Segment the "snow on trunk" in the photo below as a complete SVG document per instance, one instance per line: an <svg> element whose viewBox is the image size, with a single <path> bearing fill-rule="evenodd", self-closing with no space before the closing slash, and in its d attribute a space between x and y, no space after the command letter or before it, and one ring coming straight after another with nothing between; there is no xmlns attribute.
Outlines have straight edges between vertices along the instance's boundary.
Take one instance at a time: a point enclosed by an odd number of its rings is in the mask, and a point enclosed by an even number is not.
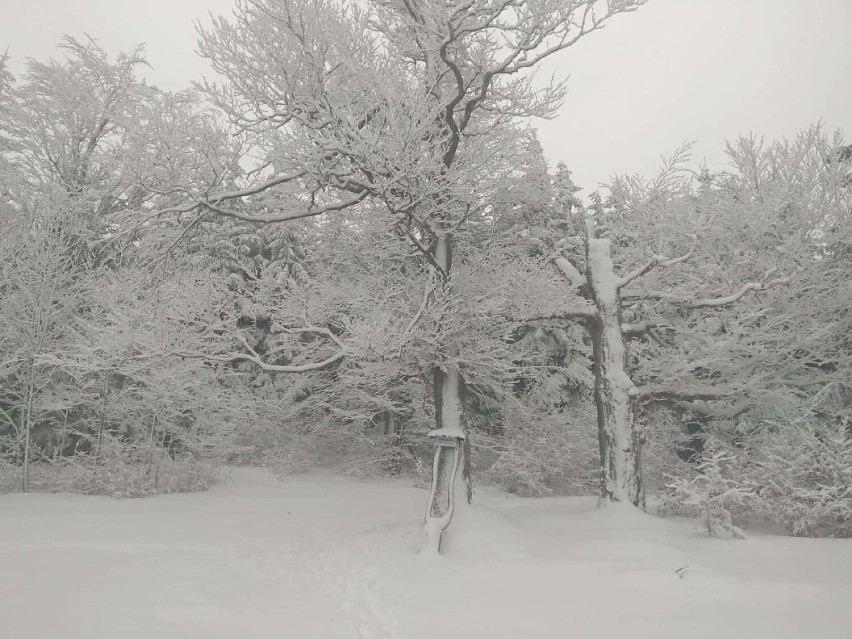
<svg viewBox="0 0 852 639"><path fill-rule="evenodd" d="M469 451L466 435L465 382L460 372L454 368L435 366L433 373L433 393L435 405L436 428L428 434L436 445L433 463L433 478L425 514L424 552L439 554L445 533L458 509L469 503L472 496L469 467ZM442 270L443 274L436 274L436 286L447 285L451 266L451 235L439 239L434 254L435 260ZM458 355L458 345L451 345L446 348L448 356Z"/></svg>
<svg viewBox="0 0 852 639"><path fill-rule="evenodd" d="M645 498L641 475L641 455L642 433L638 413L639 405L636 389L626 371L626 345L622 334L618 279L614 273L609 240L589 238L587 248L587 279L598 313L597 321L589 323L594 348L595 398L599 431L601 466L601 495L610 501L630 503L644 508Z"/></svg>

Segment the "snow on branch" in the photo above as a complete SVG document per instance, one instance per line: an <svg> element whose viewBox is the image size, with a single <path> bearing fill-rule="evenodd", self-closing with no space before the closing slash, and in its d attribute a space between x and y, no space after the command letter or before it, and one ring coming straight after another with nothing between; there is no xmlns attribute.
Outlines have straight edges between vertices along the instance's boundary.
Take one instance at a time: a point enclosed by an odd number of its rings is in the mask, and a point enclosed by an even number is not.
<svg viewBox="0 0 852 639"><path fill-rule="evenodd" d="M578 320L595 319L599 316L597 310L591 306L576 307L569 308L553 314L526 317L524 318L516 318L515 321L522 324L531 323L541 321L572 320Z"/></svg>
<svg viewBox="0 0 852 639"><path fill-rule="evenodd" d="M676 404L681 408L695 415L711 419L731 419L744 413L753 407L754 403L750 399L745 399L726 407L714 406L710 405L703 401L680 401Z"/></svg>
<svg viewBox="0 0 852 639"><path fill-rule="evenodd" d="M346 357L344 352L340 352L322 361L301 365L282 365L270 364L255 356L244 354L232 354L226 357L213 358L222 362L243 360L252 362L262 369L269 372L290 373L301 373L322 370Z"/></svg>
<svg viewBox="0 0 852 639"><path fill-rule="evenodd" d="M244 188L219 193L210 201L218 205L225 201L239 199L266 191L268 189L281 184L294 181L306 175L306 170L299 170L294 173L276 176L267 180Z"/></svg>
<svg viewBox="0 0 852 639"><path fill-rule="evenodd" d="M750 282L745 284L736 292L730 295L722 297L701 299L692 301L690 306L694 308L712 307L716 307L728 305L737 301L750 291L758 291L765 290L771 287L789 283L791 279L788 275L787 277L776 278L763 282Z"/></svg>
<svg viewBox="0 0 852 639"><path fill-rule="evenodd" d="M729 397L736 392L734 389L727 388L705 387L698 388L694 387L679 388L668 385L657 385L650 384L636 387L636 396L640 401L656 399L657 400L666 399L690 401L693 400L715 400L724 399Z"/></svg>
<svg viewBox="0 0 852 639"><path fill-rule="evenodd" d="M555 265L565 278L567 278L574 288L579 288L586 283L586 279L570 261L564 257L557 257L554 261Z"/></svg>
<svg viewBox="0 0 852 639"><path fill-rule="evenodd" d="M491 15L484 16L478 24L459 24L456 30L461 36L484 32L490 35L497 31L502 35L505 52L504 57L483 70L478 80L479 87L472 88L472 94L464 103L459 129L464 130L477 106L487 98L495 77L513 75L525 69L533 68L546 58L575 44L580 38L602 27L605 21L617 14L636 10L645 0L622 0L607 2L603 14L597 14L598 3L594 0L571 0L555 10L548 3L538 12L535 7L521 7L525 4L504 0L498 4ZM475 11L467 14L476 16ZM459 92L464 96L467 90Z"/></svg>
<svg viewBox="0 0 852 639"><path fill-rule="evenodd" d="M434 278L430 277L426 282L422 301L417 311L407 326L404 332L397 351L397 357L401 360L403 349L407 341L409 336L425 312L435 287Z"/></svg>
<svg viewBox="0 0 852 639"><path fill-rule="evenodd" d="M183 358L201 358L206 360L226 363L237 361L250 361L265 371L283 373L301 373L322 370L341 360L349 354L349 350L343 342L328 328L310 326L300 328L285 328L283 332L294 333L311 333L324 336L335 344L339 349L336 353L323 360L299 365L284 365L274 364L264 361L263 357L253 349L244 336L237 334L236 338L246 349L249 353L229 353L221 355L211 355L200 353L178 353Z"/></svg>
<svg viewBox="0 0 852 639"><path fill-rule="evenodd" d="M369 194L369 190L364 189L351 198L319 206L311 205L300 211L291 211L279 214L259 215L248 215L235 210L221 208L213 203L219 201L219 196L212 202L208 200L198 200L196 205L207 209L217 214L249 222L273 223L318 216L326 213L340 211L351 207L363 201Z"/></svg>
<svg viewBox="0 0 852 639"><path fill-rule="evenodd" d="M621 331L624 336L629 338L634 337L640 337L649 331L656 328L671 328L670 325L654 321L641 321L643 322L629 323L621 323Z"/></svg>
<svg viewBox="0 0 852 639"><path fill-rule="evenodd" d="M677 258L670 258L660 255L656 255L649 259L647 263L629 273L619 280L617 287L619 290L631 282L646 274L657 267L669 267L685 261L693 255L696 246L693 245L689 252Z"/></svg>
<svg viewBox="0 0 852 639"><path fill-rule="evenodd" d="M697 299L675 295L660 291L627 290L622 293L623 298L657 299L688 308L706 308L727 306L737 301L750 292L766 290L772 287L787 284L792 280L787 276L759 282L748 282L735 292L729 295L711 298L701 298Z"/></svg>

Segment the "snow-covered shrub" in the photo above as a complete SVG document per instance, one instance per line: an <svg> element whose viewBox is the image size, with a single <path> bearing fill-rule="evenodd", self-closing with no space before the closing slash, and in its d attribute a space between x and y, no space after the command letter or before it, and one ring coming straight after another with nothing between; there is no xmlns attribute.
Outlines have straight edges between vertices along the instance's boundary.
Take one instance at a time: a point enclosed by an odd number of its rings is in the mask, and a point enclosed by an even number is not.
<svg viewBox="0 0 852 639"><path fill-rule="evenodd" d="M358 395L341 393L338 386L299 385L300 378L278 378L275 382L281 396L264 408L260 417L235 437L228 463L266 467L283 476L306 471L312 468L323 468L335 473L359 477L376 476L420 476L424 462L427 466L433 449L425 434L433 427L431 417L418 408L409 410L404 403L397 406L392 428L384 421L380 403L365 393Z"/></svg>
<svg viewBox="0 0 852 639"><path fill-rule="evenodd" d="M597 490L599 478L597 441L593 418L584 420L563 414L549 416L538 415L521 425L510 425L505 434L497 436L478 432L472 440L473 461L478 481L498 487L508 492L524 496L544 496L554 494L592 494Z"/></svg>
<svg viewBox="0 0 852 639"><path fill-rule="evenodd" d="M221 466L205 461L192 459L172 459L167 456L150 468L143 464L123 456L106 456L96 460L91 454L79 454L72 457L59 459L52 463L40 462L32 465L30 487L35 492L65 492L95 495L105 495L118 498L147 496L161 494L193 492L207 490L221 480ZM20 468L4 462L0 467L0 494L20 490Z"/></svg>
<svg viewBox="0 0 852 639"><path fill-rule="evenodd" d="M4 494L20 490L21 481L20 476L21 469L3 455L0 455L0 494Z"/></svg>
<svg viewBox="0 0 852 639"><path fill-rule="evenodd" d="M744 534L741 528L734 523L741 521L748 508L756 503L757 496L751 482L742 479L740 474L734 470L737 466L735 456L726 451L708 454L698 463L696 475L689 477L673 477L663 498L663 512L696 516L700 525L709 536L743 538Z"/></svg>
<svg viewBox="0 0 852 639"><path fill-rule="evenodd" d="M313 468L324 468L339 474L358 477L405 475L419 477L422 473L426 459L431 452L429 445L422 433L418 436L405 430L389 435L374 432L370 429L346 432L339 427L319 430L314 430L299 438L284 432L274 446L252 449L245 459L251 464L271 469L277 474L283 476L307 471Z"/></svg>
<svg viewBox="0 0 852 639"><path fill-rule="evenodd" d="M680 458L677 453L679 446L687 446L690 442L682 429L682 416L664 407L648 406L647 414L643 420L645 443L642 450L643 480L646 490L650 494L666 492L666 484L671 483L672 477L679 477L694 470L693 464Z"/></svg>
<svg viewBox="0 0 852 639"><path fill-rule="evenodd" d="M809 536L852 537L852 435L848 426L838 421L806 419L780 427L777 432L764 438L753 479L760 485L760 499L768 516L785 525L794 535Z"/></svg>
<svg viewBox="0 0 852 639"><path fill-rule="evenodd" d="M160 494L192 492L206 490L219 481L221 476L221 466L214 462L189 453L172 456L167 449L157 446L153 448L139 444L129 445L111 436L105 437L100 456L80 454L65 458L58 458L52 464L51 483L44 486L45 490L104 495L115 497L137 497Z"/></svg>

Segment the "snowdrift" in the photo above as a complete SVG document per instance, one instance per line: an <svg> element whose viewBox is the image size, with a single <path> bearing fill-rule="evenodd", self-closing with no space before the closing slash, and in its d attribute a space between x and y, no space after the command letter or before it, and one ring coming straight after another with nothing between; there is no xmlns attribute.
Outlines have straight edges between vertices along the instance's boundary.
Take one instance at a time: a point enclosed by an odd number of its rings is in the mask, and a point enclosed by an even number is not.
<svg viewBox="0 0 852 639"><path fill-rule="evenodd" d="M258 469L234 469L229 480L208 492L128 500L61 494L5 495L0 500L0 637L11 639L190 638L497 638L748 638L849 638L852 634L852 540L804 539L758 535L743 541L707 539L688 521L658 519L629 509L596 507L595 500L584 498L521 499L482 489L475 506L460 513L447 540L443 557L418 556L425 493L403 481L358 481L314 472L280 480Z"/></svg>

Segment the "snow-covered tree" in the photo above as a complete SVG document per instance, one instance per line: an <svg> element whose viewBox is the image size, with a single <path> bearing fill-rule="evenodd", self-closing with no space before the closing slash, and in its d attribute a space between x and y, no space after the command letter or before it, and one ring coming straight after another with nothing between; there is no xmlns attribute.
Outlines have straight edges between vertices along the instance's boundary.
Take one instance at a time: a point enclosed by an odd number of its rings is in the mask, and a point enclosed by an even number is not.
<svg viewBox="0 0 852 639"><path fill-rule="evenodd" d="M77 259L109 260L111 254L99 242L114 226L113 215L120 210L140 205L145 193L128 184L119 162L128 131L134 126L137 107L146 88L135 79L135 71L146 62L140 48L118 55L114 61L92 40L82 41L66 36L60 45L65 54L65 60L44 62L28 59L25 73L5 94L0 102L0 142L5 159L14 169L16 179L9 182L9 192L18 207L33 214L38 199L58 186L76 201L77 216L86 223L78 225Z"/></svg>
<svg viewBox="0 0 852 639"><path fill-rule="evenodd" d="M80 402L65 391L68 372L64 370L63 356L80 332L80 322L90 281L87 273L76 266L73 257L73 225L69 219L67 197L58 192L54 201L42 203L53 209L43 212L44 225L33 227L6 209L0 227L2 267L0 271L0 344L3 355L0 364L0 387L3 393L2 430L12 435L12 458L21 467L23 492L29 492L29 470L34 431L52 412L76 407Z"/></svg>
<svg viewBox="0 0 852 639"><path fill-rule="evenodd" d="M843 185L843 168L834 160L839 143L813 128L794 139L764 147L754 138L743 138L729 146L734 171L714 176L706 170L696 176L683 169L687 148L675 153L657 178L622 177L613 184L610 199L590 212L603 239L589 235L585 257L570 246L555 260L571 283L587 294L602 314L601 291L609 290L612 341L616 344L615 369L626 373L598 387L617 389L622 400L611 405L625 407L612 422L624 424L616 446L605 445L624 459L614 466L630 470L613 484L628 486L627 495L635 504L642 501L640 456L643 416L648 407L660 403L683 416L739 424L741 437L747 423L778 423L814 411L814 397L840 384L848 368L847 330L848 266L836 253L848 235L849 195ZM624 274L616 277L608 256L610 244L619 248L614 257ZM643 253L656 254L635 268Z"/></svg>
<svg viewBox="0 0 852 639"><path fill-rule="evenodd" d="M182 185L216 170L215 161L229 151L190 94L172 96L137 82L134 73L144 61L138 49L112 60L95 42L65 38L61 45L67 56L61 61L28 61L27 71L17 84L0 64L0 204L3 214L3 351L5 356L0 391L4 413L1 430L14 440L6 451L23 469L23 488L27 490L31 459L89 469L92 481L106 491L116 467L105 468L107 448L119 452L109 459L127 458L140 441L135 423L144 418L131 411L134 388L147 405L177 406L182 394L148 380L155 361L164 379L191 378L183 387L197 386L203 378L217 386L201 362L185 362L171 352L153 357L147 349L140 349L133 321L157 287L140 259L149 245L173 244L175 236L144 223L129 233L119 233L121 217L127 210L148 210L170 177ZM195 421L214 401L192 403L184 392L184 407L172 417L176 422ZM186 150L214 148L205 162L159 153L166 146ZM169 121L169 104L179 126L152 141L146 137L149 128ZM159 451L163 440L192 439L173 426L157 429ZM160 317L163 330L186 321ZM191 331L184 335L184 348L193 348ZM155 438L148 436L148 458ZM212 396L224 400L226 391Z"/></svg>
<svg viewBox="0 0 852 639"><path fill-rule="evenodd" d="M638 8L642 0L511 1L475 0L447 3L428 0L376 0L364 3L240 0L231 19L215 19L210 29L201 31L201 52L227 81L225 85L205 84L205 94L226 113L235 129L247 137L262 169L239 188L220 188L187 198L175 197L175 206L160 210L161 215L195 212L199 217L212 213L265 224L352 210L381 214L393 232L407 239L428 266L427 306L452 294L453 236L466 220L480 212L482 194L490 191L492 156L506 152L505 137L523 118L551 115L566 93L564 84L538 85L530 73L543 59L569 47L614 16ZM470 499L466 456L463 342L446 342L433 366L436 429L437 445L433 489L427 512L429 545L436 550L456 504ZM452 490L456 469L464 469L457 496Z"/></svg>

